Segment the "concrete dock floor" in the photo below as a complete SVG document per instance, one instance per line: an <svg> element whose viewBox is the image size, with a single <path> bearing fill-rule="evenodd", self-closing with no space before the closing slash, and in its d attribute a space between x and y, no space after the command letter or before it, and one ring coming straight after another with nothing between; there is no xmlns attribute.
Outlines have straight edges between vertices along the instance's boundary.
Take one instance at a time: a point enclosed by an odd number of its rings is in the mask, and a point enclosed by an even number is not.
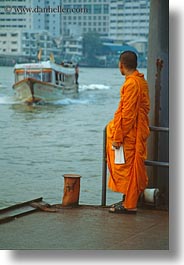
<svg viewBox="0 0 184 265"><path fill-rule="evenodd" d="M145 209L139 209L136 215L115 214L109 213L107 207L93 206L82 206L82 205L76 208L62 208L57 212L45 212L41 211L17 218L11 222L0 224L0 249L15 250L13 249L24 250L58 249L61 250L169 250L169 218L168 211L164 211Z"/></svg>

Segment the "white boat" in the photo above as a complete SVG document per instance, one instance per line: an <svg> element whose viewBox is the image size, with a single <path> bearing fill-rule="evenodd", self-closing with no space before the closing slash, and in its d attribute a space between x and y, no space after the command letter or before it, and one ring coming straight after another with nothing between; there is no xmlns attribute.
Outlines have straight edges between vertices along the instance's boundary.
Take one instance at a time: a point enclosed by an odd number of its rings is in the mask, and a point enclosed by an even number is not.
<svg viewBox="0 0 184 265"><path fill-rule="evenodd" d="M18 99L24 102L30 103L42 101L47 101L60 99L69 94L78 92L78 83L76 79L76 68L74 64L70 63L64 63L61 65L55 63L51 61L41 61L43 62L33 63L17 64L14 66L15 82L12 88L15 90L15 94Z"/></svg>

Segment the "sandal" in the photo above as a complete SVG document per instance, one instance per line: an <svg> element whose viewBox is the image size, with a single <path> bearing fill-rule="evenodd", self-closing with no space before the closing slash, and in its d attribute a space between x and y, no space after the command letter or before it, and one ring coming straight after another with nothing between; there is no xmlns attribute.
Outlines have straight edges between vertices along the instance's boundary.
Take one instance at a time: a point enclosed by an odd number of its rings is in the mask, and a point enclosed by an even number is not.
<svg viewBox="0 0 184 265"><path fill-rule="evenodd" d="M113 208L117 206L121 206L125 199L125 195L123 195L122 200L118 202L111 205L110 207Z"/></svg>
<svg viewBox="0 0 184 265"><path fill-rule="evenodd" d="M131 210L126 209L124 206L120 205L116 205L115 207L111 207L109 210L110 213L123 214L135 214L137 213L137 209L136 208Z"/></svg>
<svg viewBox="0 0 184 265"><path fill-rule="evenodd" d="M123 201L118 201L120 202L115 203L110 206L110 208L114 208L118 206L121 206Z"/></svg>

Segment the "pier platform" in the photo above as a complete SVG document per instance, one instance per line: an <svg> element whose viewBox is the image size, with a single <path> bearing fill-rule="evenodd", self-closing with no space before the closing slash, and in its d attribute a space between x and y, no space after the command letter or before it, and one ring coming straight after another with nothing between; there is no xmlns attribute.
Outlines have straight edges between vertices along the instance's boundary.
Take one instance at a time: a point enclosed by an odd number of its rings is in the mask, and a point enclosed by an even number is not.
<svg viewBox="0 0 184 265"><path fill-rule="evenodd" d="M137 215L113 214L108 212L108 207L84 205L80 205L75 208L60 208L55 211L48 212L40 209L24 216L19 216L11 221L0 224L0 249L13 250L40 250L44 249L55 250L169 250L169 215L167 211L152 209L138 209Z"/></svg>

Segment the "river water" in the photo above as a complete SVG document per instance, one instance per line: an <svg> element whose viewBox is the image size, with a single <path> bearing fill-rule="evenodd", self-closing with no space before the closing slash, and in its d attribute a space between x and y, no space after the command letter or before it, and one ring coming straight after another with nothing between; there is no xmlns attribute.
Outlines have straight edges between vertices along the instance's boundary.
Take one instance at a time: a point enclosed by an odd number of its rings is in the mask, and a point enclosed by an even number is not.
<svg viewBox="0 0 184 265"><path fill-rule="evenodd" d="M61 203L63 194L64 182L63 174L73 173L81 175L80 204L90 204L97 205L101 204L102 184L102 161L103 139L103 130L108 121L113 118L113 114L117 107L119 99L119 91L124 79L117 68L81 68L79 79L80 86L78 95L72 98L67 98L49 103L29 106L16 101L12 87L14 79L12 67L0 67L0 179L0 208L6 207L16 203L30 200L41 196L47 202L52 204L57 203ZM107 205L121 198L121 195L107 190ZM142 72L146 73L145 68Z"/></svg>

